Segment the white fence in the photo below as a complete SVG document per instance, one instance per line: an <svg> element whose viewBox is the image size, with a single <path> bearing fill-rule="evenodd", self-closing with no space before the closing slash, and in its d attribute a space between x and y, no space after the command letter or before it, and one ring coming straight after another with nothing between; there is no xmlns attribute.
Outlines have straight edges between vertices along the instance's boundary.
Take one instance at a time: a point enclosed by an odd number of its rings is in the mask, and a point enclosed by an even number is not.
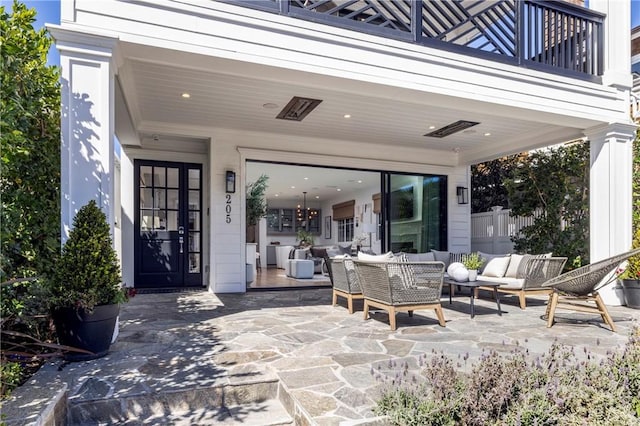
<svg viewBox="0 0 640 426"><path fill-rule="evenodd" d="M542 213L541 209L536 211L533 216L521 217L514 217L510 216L510 210L504 210L500 207L495 207L491 212L471 214L471 251L482 251L488 253L510 253L514 251L514 247L510 237L517 236L521 228L532 225L536 217L539 217Z"/></svg>

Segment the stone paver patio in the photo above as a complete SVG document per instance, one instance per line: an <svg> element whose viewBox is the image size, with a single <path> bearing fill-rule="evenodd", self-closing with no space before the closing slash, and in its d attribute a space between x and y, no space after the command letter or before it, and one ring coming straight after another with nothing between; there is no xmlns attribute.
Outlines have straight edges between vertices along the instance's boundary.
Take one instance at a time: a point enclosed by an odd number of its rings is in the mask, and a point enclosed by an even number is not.
<svg viewBox="0 0 640 426"><path fill-rule="evenodd" d="M598 355L625 343L632 324L640 322L640 311L621 307L609 307L619 333L609 331L598 316L558 310L556 325L548 329L543 318L546 298L530 298L526 311L519 310L516 298L502 297L503 315L498 317L494 301L489 298L477 300L475 319L469 317L469 297L465 294L456 295L451 306L445 293L442 298L447 327L439 327L433 311L419 311L411 318L404 314L398 314L398 330L390 332L386 313L373 313L374 318L364 322L361 310L349 315L345 305L331 306L331 288L324 289L273 291L215 295L203 292L139 294L123 307L120 320L120 334L107 357L97 360L63 365L59 362L46 365L29 383L15 392L15 399L3 407L8 425L29 424L52 416L66 405L68 424L301 424L332 425L374 423L372 408L383 384L375 376L394 376L404 362L414 374L420 370L419 357L441 350L453 357L469 358L462 366L467 368L486 350L511 351L515 345L527 348L532 355L545 352L555 340L568 345L587 346Z"/></svg>

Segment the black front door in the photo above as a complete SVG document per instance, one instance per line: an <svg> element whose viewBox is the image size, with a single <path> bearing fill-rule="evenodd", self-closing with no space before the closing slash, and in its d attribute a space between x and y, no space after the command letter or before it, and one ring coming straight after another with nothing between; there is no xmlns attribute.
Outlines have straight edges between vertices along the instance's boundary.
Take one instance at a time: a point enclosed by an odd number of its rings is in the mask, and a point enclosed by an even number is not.
<svg viewBox="0 0 640 426"><path fill-rule="evenodd" d="M135 192L137 211L134 219L135 237L135 287L177 287L202 285L202 176L201 165L183 163L136 160L134 164L136 188Z"/></svg>

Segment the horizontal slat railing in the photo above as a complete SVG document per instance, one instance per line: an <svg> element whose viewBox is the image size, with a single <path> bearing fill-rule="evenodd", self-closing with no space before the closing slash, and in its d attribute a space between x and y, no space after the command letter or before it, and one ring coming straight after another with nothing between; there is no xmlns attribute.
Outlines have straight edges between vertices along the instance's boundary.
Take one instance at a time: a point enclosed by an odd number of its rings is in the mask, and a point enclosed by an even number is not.
<svg viewBox="0 0 640 426"><path fill-rule="evenodd" d="M596 79L603 74L603 27L605 15L569 3L541 0L218 0L236 4L378 35L494 59L576 77Z"/></svg>

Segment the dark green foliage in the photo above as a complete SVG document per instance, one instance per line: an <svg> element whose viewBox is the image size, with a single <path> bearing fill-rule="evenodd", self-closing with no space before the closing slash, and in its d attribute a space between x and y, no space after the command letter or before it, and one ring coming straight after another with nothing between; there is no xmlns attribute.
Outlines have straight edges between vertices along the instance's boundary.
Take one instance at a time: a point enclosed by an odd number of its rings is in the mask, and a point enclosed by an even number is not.
<svg viewBox="0 0 640 426"><path fill-rule="evenodd" d="M88 204L81 208L76 215L73 222L73 227L63 248L61 257L56 266L55 273L49 283L51 294L51 305L53 309L66 307L71 308L82 308L90 310L96 305L110 304L124 302L126 298L121 282L120 270L117 255L112 245L109 226L105 215L98 207L95 200L91 200Z"/></svg>
<svg viewBox="0 0 640 426"><path fill-rule="evenodd" d="M54 349L48 345L54 340L49 322L46 290L39 279L18 280L0 283L0 364L2 387L0 394L0 399L9 396L9 392L29 377L32 373L38 369L45 357L52 353Z"/></svg>
<svg viewBox="0 0 640 426"><path fill-rule="evenodd" d="M513 177L515 169L526 160L526 154L518 154L497 159L471 166L471 209L472 213L480 213L490 211L493 206L501 206L506 209L511 207L507 189L504 184L505 181Z"/></svg>
<svg viewBox="0 0 640 426"><path fill-rule="evenodd" d="M531 359L520 349L504 356L492 351L484 355L468 375L455 370L453 360L442 354L435 354L419 379L406 377L406 373L400 373L388 386L377 406L376 413L388 416L391 423L397 425L609 425L640 425L640 328L635 327L623 350L611 353L601 361L586 348L579 352L570 347L554 344L547 353L537 359Z"/></svg>
<svg viewBox="0 0 640 426"><path fill-rule="evenodd" d="M267 210L267 203L264 195L268 186L267 184L268 176L262 174L255 182L247 184L246 189L246 221L247 225L256 225L262 217L266 216Z"/></svg>
<svg viewBox="0 0 640 426"><path fill-rule="evenodd" d="M528 156L527 161L516 168L512 178L504 182L508 190L512 216L531 216L538 209L542 209L542 214L536 218L534 224L521 230L521 236L514 239L515 247L517 252L536 253L552 252L556 256L567 256L571 265L574 259L579 256L583 264L588 263L589 219L588 212L589 200L588 196L589 180L589 146L585 143L577 143L570 145L532 153Z"/></svg>
<svg viewBox="0 0 640 426"><path fill-rule="evenodd" d="M636 255L628 259L626 267L624 271L619 277L623 279L640 280L640 255ZM632 249L640 249L640 226L636 231L632 243Z"/></svg>
<svg viewBox="0 0 640 426"><path fill-rule="evenodd" d="M637 231L640 230L640 128L636 130L636 137L633 144L633 172L632 176L633 194L633 210L632 214L633 224L633 229Z"/></svg>
<svg viewBox="0 0 640 426"><path fill-rule="evenodd" d="M19 363L15 362L4 362L0 364L0 400L7 399L10 395L12 390L19 385L22 377L22 369Z"/></svg>
<svg viewBox="0 0 640 426"><path fill-rule="evenodd" d="M46 66L46 55L52 42L45 29L36 32L32 26L36 13L34 9L28 10L22 3L14 2L11 15L0 6L1 95L0 100L0 191L1 197L0 220L0 282L10 278L49 274L56 260L60 245L60 130L60 103L59 74L57 67Z"/></svg>

